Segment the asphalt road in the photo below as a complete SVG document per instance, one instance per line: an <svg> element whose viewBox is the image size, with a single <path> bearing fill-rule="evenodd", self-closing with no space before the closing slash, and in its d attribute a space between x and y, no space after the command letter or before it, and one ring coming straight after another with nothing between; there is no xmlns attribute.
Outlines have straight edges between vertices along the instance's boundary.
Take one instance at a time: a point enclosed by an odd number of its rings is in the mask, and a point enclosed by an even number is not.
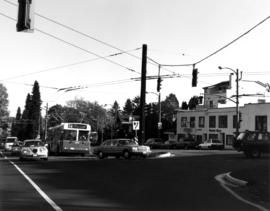
<svg viewBox="0 0 270 211"><path fill-rule="evenodd" d="M246 160L242 154L236 153L212 151L212 152L178 152L177 156L171 158L153 159L148 159L134 158L129 160L119 159L108 159L100 160L92 158L60 157L52 157L47 161L32 161L22 162L15 158L10 158L14 163L26 173L39 187L45 193L63 210L81 210L106 211L121 210L125 211L146 210L162 210L166 211L177 210L259 210L251 206L240 201L223 189L220 185L214 178L217 174L248 168L257 164L252 160ZM7 159L0 158L0 211L13 210L55 210L52 206L48 204L32 186ZM256 162L264 162L263 159Z"/></svg>

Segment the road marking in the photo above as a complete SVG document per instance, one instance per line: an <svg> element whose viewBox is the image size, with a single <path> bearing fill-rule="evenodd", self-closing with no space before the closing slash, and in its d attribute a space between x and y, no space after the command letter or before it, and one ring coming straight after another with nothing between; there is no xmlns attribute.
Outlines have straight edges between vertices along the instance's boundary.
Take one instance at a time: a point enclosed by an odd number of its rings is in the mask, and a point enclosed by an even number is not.
<svg viewBox="0 0 270 211"><path fill-rule="evenodd" d="M215 179L219 182L221 186L231 194L237 199L245 203L257 208L262 211L269 211L269 210L262 206L247 200L242 197L235 192L231 189L229 188L227 183L224 179L225 175L229 173L225 173L223 174L222 174L215 176Z"/></svg>
<svg viewBox="0 0 270 211"><path fill-rule="evenodd" d="M4 159L8 160L24 177L36 190L54 209L54 210L58 211L62 211L62 210L48 195L43 191L42 190L36 183L21 170L22 169L18 167L15 163L10 160L5 156L4 155Z"/></svg>

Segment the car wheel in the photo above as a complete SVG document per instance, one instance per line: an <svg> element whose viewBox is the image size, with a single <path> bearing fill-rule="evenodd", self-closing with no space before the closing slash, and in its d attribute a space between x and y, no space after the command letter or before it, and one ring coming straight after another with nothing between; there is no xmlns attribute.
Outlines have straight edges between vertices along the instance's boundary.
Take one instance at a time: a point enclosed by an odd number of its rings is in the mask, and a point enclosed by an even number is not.
<svg viewBox="0 0 270 211"><path fill-rule="evenodd" d="M130 152L126 150L123 152L123 156L125 159L129 159L131 156Z"/></svg>
<svg viewBox="0 0 270 211"><path fill-rule="evenodd" d="M250 154L252 158L259 158L261 156L261 152L258 148L254 148L250 150Z"/></svg>
<svg viewBox="0 0 270 211"><path fill-rule="evenodd" d="M103 152L101 151L99 151L98 154L99 159L103 159L105 157Z"/></svg>

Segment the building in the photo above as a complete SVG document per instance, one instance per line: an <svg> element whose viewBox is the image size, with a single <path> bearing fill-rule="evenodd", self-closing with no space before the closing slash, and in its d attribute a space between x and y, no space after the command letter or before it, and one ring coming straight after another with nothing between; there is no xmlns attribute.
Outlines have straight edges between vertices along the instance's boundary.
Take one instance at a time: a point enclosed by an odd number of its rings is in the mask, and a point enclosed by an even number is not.
<svg viewBox="0 0 270 211"><path fill-rule="evenodd" d="M208 94L206 99L204 101L204 105L199 106L194 110L179 110L177 113L177 139L180 140L191 135L196 140L202 142L209 139L217 139L223 142L226 148L232 148L232 142L235 134L236 128L236 107L230 107L218 108L218 103L220 103L217 97L221 97L223 103L226 98L226 94L221 96L221 93L227 92L225 87L230 87L228 83L221 83L210 87L213 91L213 87L218 90L219 94L209 95L209 88L204 88L205 91L204 96ZM270 103L265 103L265 101L259 101L258 103L250 104L246 104L239 108L239 131L250 130L265 130L270 131ZM217 88L219 87L216 87L221 85L221 89Z"/></svg>

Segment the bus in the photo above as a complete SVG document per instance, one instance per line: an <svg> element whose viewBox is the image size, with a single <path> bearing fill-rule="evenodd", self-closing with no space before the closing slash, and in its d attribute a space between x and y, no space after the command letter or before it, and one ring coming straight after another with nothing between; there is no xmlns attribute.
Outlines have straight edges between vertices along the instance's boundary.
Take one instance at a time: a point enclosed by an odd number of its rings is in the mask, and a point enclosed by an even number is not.
<svg viewBox="0 0 270 211"><path fill-rule="evenodd" d="M58 155L61 154L80 154L82 155L89 154L90 150L90 139L89 141L91 131L91 127L89 124L77 123L61 123L60 125L52 127L48 129L48 135L46 141L48 146L49 152L49 153Z"/></svg>

